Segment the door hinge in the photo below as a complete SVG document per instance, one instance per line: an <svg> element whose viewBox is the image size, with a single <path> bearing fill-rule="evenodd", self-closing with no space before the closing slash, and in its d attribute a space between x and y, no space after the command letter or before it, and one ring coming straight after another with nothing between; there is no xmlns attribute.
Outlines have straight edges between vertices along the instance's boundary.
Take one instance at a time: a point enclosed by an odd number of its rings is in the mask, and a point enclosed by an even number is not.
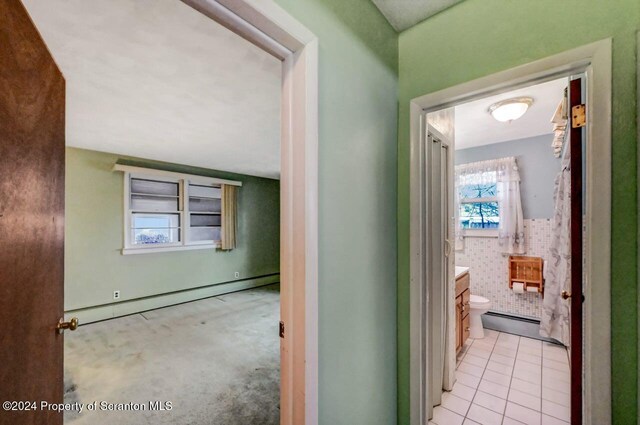
<svg viewBox="0 0 640 425"><path fill-rule="evenodd" d="M571 122L572 124L572 128L580 128L586 126L586 108L585 104L581 104L572 107L572 114L571 112L572 118Z"/></svg>
<svg viewBox="0 0 640 425"><path fill-rule="evenodd" d="M283 321L280 321L279 324L279 336L280 338L284 338L285 336L285 326Z"/></svg>

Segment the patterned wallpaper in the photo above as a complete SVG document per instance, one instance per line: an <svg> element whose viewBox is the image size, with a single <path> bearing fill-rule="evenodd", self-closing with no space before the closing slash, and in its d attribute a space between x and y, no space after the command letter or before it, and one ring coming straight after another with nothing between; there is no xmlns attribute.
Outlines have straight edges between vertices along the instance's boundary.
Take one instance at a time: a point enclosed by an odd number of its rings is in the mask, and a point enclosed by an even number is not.
<svg viewBox="0 0 640 425"><path fill-rule="evenodd" d="M541 318L542 295L535 293L514 294L508 287L508 255L504 255L500 252L497 237L465 237L465 250L456 252L456 265L470 267L470 285L471 293L485 297L492 301L492 311L536 318ZM526 246L526 251L525 255L541 257L546 261L549 257L548 253L551 240L551 219L524 219Z"/></svg>

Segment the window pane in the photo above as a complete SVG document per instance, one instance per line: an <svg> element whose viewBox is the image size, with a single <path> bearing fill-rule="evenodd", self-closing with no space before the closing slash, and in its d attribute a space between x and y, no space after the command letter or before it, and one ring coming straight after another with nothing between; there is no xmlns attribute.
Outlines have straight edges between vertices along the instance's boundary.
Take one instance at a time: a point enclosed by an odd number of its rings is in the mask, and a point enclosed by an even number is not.
<svg viewBox="0 0 640 425"><path fill-rule="evenodd" d="M221 216L219 215L191 214L190 219L190 223L192 227L213 226L221 226Z"/></svg>
<svg viewBox="0 0 640 425"><path fill-rule="evenodd" d="M217 187L206 186L190 184L189 187L189 195L192 196L198 197L217 198L221 198L221 189Z"/></svg>
<svg viewBox="0 0 640 425"><path fill-rule="evenodd" d="M221 199L194 198L189 197L189 208L191 211L206 212L221 212Z"/></svg>
<svg viewBox="0 0 640 425"><path fill-rule="evenodd" d="M170 244L180 242L180 218L179 214L144 214L134 213L132 216L132 238L133 244Z"/></svg>
<svg viewBox="0 0 640 425"><path fill-rule="evenodd" d="M221 233L220 227L192 227L190 230L190 239L193 241L216 241L220 240L220 231Z"/></svg>
<svg viewBox="0 0 640 425"><path fill-rule="evenodd" d="M139 211L179 211L179 205L178 198L167 197L148 195L131 195L131 209Z"/></svg>
<svg viewBox="0 0 640 425"><path fill-rule="evenodd" d="M176 228L180 227L180 218L179 214L155 214L133 213L132 228Z"/></svg>
<svg viewBox="0 0 640 425"><path fill-rule="evenodd" d="M132 178L131 181L131 193L163 195L170 196L179 196L179 187L178 183L148 180Z"/></svg>
<svg viewBox="0 0 640 425"><path fill-rule="evenodd" d="M156 245L179 243L179 229L150 229L133 229L133 244L137 245L158 244Z"/></svg>
<svg viewBox="0 0 640 425"><path fill-rule="evenodd" d="M460 205L460 224L462 228L475 229L482 229L499 228L499 207L498 202L479 202L477 203L465 203Z"/></svg>
<svg viewBox="0 0 640 425"><path fill-rule="evenodd" d="M493 197L497 196L497 187L496 183L488 183L484 184L472 184L464 185L459 187L459 195L461 199L476 198L484 198Z"/></svg>

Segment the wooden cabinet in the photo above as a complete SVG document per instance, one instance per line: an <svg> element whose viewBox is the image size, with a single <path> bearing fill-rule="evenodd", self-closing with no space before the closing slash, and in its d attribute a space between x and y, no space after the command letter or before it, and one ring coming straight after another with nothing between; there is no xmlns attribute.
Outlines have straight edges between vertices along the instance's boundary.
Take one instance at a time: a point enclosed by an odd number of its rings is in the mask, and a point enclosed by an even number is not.
<svg viewBox="0 0 640 425"><path fill-rule="evenodd" d="M455 303L456 325L456 352L460 351L469 336L470 316L469 318L470 304L470 277L469 273L466 273L456 279L456 298Z"/></svg>

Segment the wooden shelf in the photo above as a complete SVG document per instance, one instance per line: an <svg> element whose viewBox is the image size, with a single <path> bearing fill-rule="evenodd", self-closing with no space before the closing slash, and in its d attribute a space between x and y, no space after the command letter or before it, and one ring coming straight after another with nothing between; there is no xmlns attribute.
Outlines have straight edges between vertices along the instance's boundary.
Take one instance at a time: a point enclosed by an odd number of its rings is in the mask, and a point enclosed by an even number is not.
<svg viewBox="0 0 640 425"><path fill-rule="evenodd" d="M526 291L528 287L536 287L539 293L544 294L544 273L543 268L544 262L541 257L515 256L509 256L509 288L512 289L514 281L523 283Z"/></svg>

